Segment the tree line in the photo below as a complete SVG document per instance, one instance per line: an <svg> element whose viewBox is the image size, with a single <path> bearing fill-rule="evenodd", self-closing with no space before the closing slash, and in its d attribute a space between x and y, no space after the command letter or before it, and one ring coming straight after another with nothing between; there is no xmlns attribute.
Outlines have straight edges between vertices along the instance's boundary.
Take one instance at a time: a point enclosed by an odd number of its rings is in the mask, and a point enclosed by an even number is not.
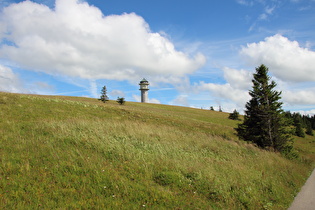
<svg viewBox="0 0 315 210"><path fill-rule="evenodd" d="M295 127L294 134L295 135L304 138L306 134L311 136L315 135L314 134L313 130L315 130L315 115L311 116L307 115L302 115L299 113L291 113L290 111L286 111L288 112L285 112L285 116L290 120L292 125Z"/></svg>

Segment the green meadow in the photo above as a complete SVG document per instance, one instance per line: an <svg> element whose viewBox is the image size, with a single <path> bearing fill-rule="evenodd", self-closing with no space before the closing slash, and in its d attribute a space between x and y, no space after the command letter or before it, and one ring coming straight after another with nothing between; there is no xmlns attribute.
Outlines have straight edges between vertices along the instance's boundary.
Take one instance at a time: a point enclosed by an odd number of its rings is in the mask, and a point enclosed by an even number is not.
<svg viewBox="0 0 315 210"><path fill-rule="evenodd" d="M238 140L234 129L240 121L228 120L228 113L165 105L127 102L123 107L114 101L109 101L105 104L95 99L76 97L46 96L0 93L0 209L186 209L287 209L315 166L315 137L295 138L295 149L299 156L295 159L284 158L281 154L259 149L251 144Z"/></svg>

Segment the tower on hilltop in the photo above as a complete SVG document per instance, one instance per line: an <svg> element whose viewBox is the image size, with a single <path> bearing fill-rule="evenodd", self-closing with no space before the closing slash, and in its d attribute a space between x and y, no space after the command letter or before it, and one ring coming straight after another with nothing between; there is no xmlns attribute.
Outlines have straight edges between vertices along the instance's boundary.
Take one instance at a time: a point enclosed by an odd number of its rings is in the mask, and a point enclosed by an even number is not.
<svg viewBox="0 0 315 210"><path fill-rule="evenodd" d="M140 85L140 89L139 89L141 92L141 102L143 103L147 103L148 101L148 93L149 87L148 89L149 83L144 77L140 82L139 85Z"/></svg>

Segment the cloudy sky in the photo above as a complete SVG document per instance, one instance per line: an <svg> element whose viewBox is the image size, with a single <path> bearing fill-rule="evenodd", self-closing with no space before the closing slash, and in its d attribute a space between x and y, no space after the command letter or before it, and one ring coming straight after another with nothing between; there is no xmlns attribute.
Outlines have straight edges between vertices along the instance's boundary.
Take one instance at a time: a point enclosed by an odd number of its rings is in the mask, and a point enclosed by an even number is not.
<svg viewBox="0 0 315 210"><path fill-rule="evenodd" d="M209 109L212 105L216 110L220 106L226 113L236 109L242 113L245 104L249 99L248 91L251 87L252 74L260 64L265 64L269 69L270 76L278 84L277 89L282 91L283 108L294 112L299 111L305 114L315 114L315 0L194 0L161 0L157 1L139 0L43 0L25 1L13 0L0 0L0 91L27 93L93 97L98 98L102 87L106 85L110 99L124 96L127 101L140 101L139 81L145 78L150 82L149 102Z"/></svg>

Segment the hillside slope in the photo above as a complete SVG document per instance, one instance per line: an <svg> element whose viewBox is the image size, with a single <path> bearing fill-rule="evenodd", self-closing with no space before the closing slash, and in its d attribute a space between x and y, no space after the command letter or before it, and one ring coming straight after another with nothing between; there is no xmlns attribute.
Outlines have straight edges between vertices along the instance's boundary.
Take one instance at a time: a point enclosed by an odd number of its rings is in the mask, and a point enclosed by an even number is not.
<svg viewBox="0 0 315 210"><path fill-rule="evenodd" d="M6 209L26 209L80 208L135 209L143 208L162 209L286 209L290 204L314 165L314 138L298 139L297 147L301 154L301 160L287 160L279 154L261 150L249 144L240 141L235 137L234 128L238 122L227 119L227 113L173 106L127 102L126 106L120 106L114 100L104 104L95 99L72 97L22 95L17 94L0 93L0 206Z"/></svg>

